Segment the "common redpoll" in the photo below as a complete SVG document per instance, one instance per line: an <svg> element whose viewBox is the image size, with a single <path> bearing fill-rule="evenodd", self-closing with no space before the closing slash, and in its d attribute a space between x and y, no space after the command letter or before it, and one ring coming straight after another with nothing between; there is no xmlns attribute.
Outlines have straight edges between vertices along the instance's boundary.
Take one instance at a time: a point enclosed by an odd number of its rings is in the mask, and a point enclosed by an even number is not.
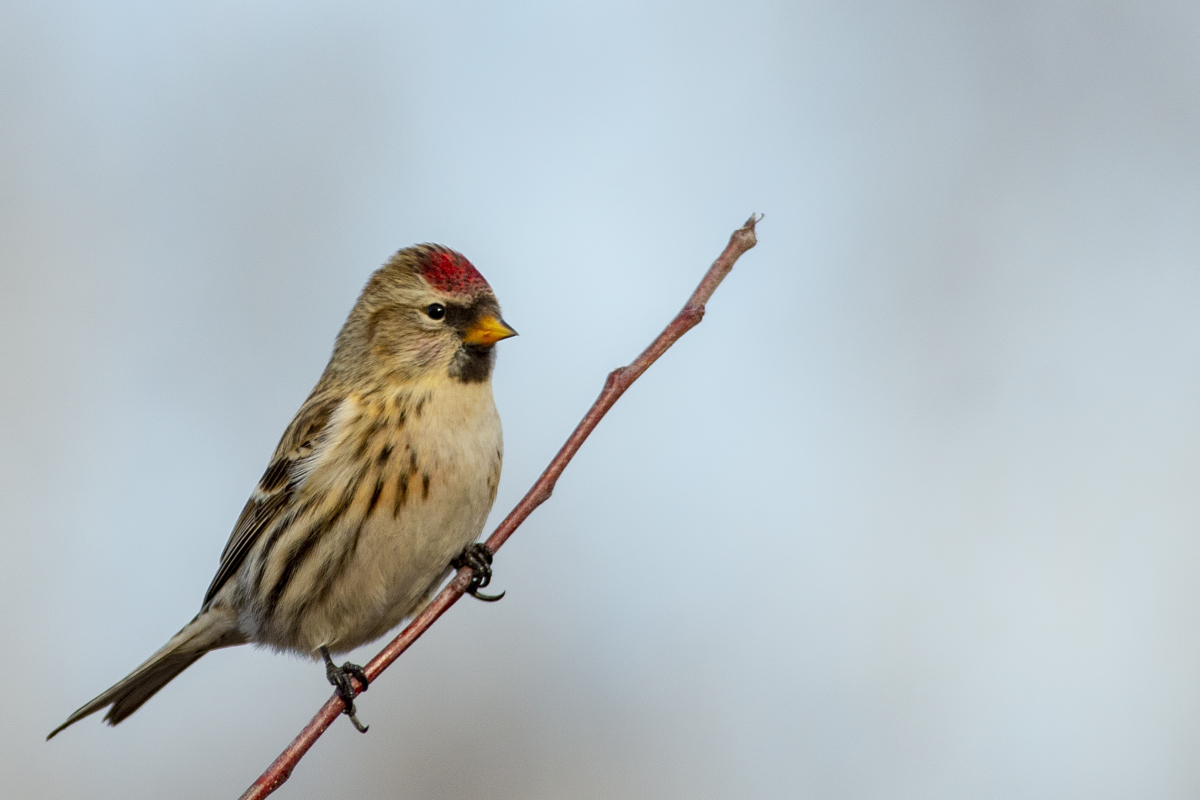
<svg viewBox="0 0 1200 800"><path fill-rule="evenodd" d="M107 723L120 723L176 676L210 650L249 642L322 659L356 727L349 674L367 684L357 665L334 666L330 658L376 639L419 610L454 566L468 562L475 570L472 591L485 584L492 553L476 541L495 498L502 462L501 426L490 387L495 343L516 334L501 318L498 303L488 283L464 256L435 244L402 249L370 278L338 336L328 367L284 434L269 465L237 521L198 615L130 675L76 711L47 737L108 706Z"/></svg>

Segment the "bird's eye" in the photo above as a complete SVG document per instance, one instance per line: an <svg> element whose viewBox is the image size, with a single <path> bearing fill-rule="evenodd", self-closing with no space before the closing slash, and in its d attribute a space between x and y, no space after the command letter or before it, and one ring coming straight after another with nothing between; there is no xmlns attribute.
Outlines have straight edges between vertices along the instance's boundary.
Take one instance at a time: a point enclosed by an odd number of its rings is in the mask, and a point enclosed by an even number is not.
<svg viewBox="0 0 1200 800"><path fill-rule="evenodd" d="M440 320L444 318L446 313L445 307L439 303L432 303L425 310L426 315L433 320Z"/></svg>

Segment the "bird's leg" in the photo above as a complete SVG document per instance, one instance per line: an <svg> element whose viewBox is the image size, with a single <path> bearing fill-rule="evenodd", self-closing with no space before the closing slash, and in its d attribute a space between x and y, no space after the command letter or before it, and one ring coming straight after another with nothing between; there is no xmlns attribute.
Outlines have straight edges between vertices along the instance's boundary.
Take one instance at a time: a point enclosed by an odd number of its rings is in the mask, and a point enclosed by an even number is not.
<svg viewBox="0 0 1200 800"><path fill-rule="evenodd" d="M344 712L350 719L355 728L361 733L366 733L369 726L363 726L357 718L354 702L355 692L350 678L354 676L362 685L362 692L366 691L369 684L365 671L361 666L348 662L344 663L340 668L335 665L326 646L321 646L319 650L325 662L327 678L334 687L337 695L344 701L345 707Z"/></svg>
<svg viewBox="0 0 1200 800"><path fill-rule="evenodd" d="M484 594L478 590L489 585L492 575L491 565L493 560L493 554L491 550L486 544L477 542L467 546L451 563L452 568L459 569L465 566L470 567L473 575L465 592L480 600L487 602L494 602L499 600L504 596L505 592L495 595Z"/></svg>

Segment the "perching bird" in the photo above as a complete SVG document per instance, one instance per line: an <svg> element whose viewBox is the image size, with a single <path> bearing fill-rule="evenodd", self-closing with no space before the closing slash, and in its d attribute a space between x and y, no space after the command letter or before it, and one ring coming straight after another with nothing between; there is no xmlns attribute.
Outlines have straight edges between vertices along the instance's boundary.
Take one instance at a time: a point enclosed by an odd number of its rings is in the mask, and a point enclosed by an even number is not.
<svg viewBox="0 0 1200 800"><path fill-rule="evenodd" d="M470 564L474 572L472 591L487 583L492 552L476 541L495 498L503 460L501 428L491 389L495 342L517 334L504 322L490 285L464 256L438 245L421 245L401 250L370 278L339 334L323 375L285 432L267 468L236 523L198 615L130 675L76 711L47 737L108 706L105 721L116 726L207 651L248 642L323 660L355 726L365 731L354 715L351 674L367 685L360 666L335 667L329 657L373 641L419 610L454 566Z"/></svg>

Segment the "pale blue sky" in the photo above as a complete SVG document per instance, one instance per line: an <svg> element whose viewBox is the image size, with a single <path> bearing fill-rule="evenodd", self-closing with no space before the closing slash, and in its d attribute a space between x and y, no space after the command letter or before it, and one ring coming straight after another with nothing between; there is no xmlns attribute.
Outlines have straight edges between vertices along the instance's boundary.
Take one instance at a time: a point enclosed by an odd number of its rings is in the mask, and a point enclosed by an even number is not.
<svg viewBox="0 0 1200 800"><path fill-rule="evenodd" d="M765 212L759 240L715 297L706 319L619 402L543 506L496 559L500 604L461 603L359 702L367 737L339 722L301 765L280 797L565 798L1190 798L1200 793L1200 14L1195 5L1073 2L988 4L620 3L6 3L0 6L0 517L0 670L7 693L0 744L4 794L23 798L236 797L330 694L318 665L243 647L207 656L116 730L91 719L43 743L64 716L129 671L194 614L232 524L278 437L322 369L338 327L370 272L402 245L435 240L462 250L490 280L520 338L502 344L495 384L508 449L496 520L522 495L598 391L607 370L631 360L678 308L733 229L753 211Z"/></svg>

